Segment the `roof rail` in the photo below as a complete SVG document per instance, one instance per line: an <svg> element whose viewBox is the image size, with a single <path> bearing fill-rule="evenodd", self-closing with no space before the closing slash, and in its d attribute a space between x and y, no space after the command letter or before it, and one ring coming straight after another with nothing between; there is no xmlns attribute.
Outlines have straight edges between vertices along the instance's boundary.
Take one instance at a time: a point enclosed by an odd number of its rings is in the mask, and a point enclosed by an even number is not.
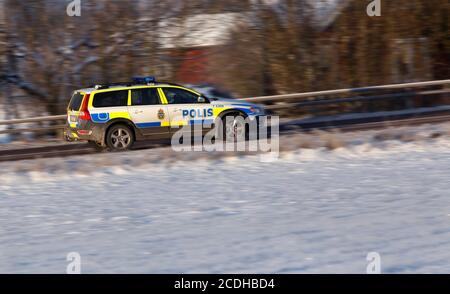
<svg viewBox="0 0 450 294"><path fill-rule="evenodd" d="M113 83L105 83L95 84L90 86L91 88L100 89L106 89L113 86L123 86L121 85L128 87L133 85L133 82L115 82Z"/></svg>
<svg viewBox="0 0 450 294"><path fill-rule="evenodd" d="M185 87L185 86L180 84L169 82L162 81L158 81L157 84L165 84L173 86Z"/></svg>
<svg viewBox="0 0 450 294"><path fill-rule="evenodd" d="M153 77L134 77L132 81L125 82L105 83L91 85L90 88L101 89L106 89L112 86L120 86L122 85L128 87L135 85L139 85L160 84L164 84L168 85L182 87L186 87L183 85L179 84L170 82L162 81L158 81Z"/></svg>
<svg viewBox="0 0 450 294"><path fill-rule="evenodd" d="M105 83L97 84L90 86L90 87L98 89L106 89L112 86L120 86L122 85L127 87L135 85L144 85L152 83L156 83L156 78L152 76L146 76L142 77L133 77L132 81L123 82Z"/></svg>

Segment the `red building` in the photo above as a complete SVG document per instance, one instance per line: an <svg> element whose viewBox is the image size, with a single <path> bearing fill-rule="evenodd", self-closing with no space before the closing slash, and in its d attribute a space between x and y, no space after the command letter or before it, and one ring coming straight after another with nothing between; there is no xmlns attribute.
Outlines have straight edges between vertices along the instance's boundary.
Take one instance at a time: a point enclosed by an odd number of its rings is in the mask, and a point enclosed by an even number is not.
<svg viewBox="0 0 450 294"><path fill-rule="evenodd" d="M178 18L170 19L161 22L159 28L160 49L171 59L170 66L170 71L175 73L175 79L181 83L194 84L201 84L205 83L216 84L220 84L220 80L214 73L209 71L209 66L210 59L213 54L218 54L227 43L231 41L230 34L233 28L245 19L244 13L221 13L219 14L200 14L187 16L183 19Z"/></svg>

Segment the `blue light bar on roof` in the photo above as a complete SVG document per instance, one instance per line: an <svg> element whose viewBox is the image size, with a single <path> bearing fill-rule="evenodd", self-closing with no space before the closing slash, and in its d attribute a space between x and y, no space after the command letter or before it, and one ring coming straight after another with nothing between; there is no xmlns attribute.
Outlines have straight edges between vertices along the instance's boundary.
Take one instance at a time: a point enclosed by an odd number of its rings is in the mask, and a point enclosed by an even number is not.
<svg viewBox="0 0 450 294"><path fill-rule="evenodd" d="M133 77L133 81L136 83L140 83L145 84L152 83L156 82L156 78L152 76L148 76L144 77Z"/></svg>

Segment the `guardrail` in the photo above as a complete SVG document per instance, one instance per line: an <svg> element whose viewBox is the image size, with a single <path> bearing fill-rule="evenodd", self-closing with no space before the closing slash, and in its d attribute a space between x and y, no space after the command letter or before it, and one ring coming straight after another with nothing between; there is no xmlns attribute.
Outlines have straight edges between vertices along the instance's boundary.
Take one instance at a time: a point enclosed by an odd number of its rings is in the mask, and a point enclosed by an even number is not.
<svg viewBox="0 0 450 294"><path fill-rule="evenodd" d="M37 117L22 119L17 119L2 121L0 121L0 126L5 125L9 126L28 123L41 123L61 121L66 120L67 116L65 115L58 115L54 116L47 116ZM0 130L0 134L15 134L27 132L34 132L32 133L41 132L52 131L64 128L64 124L56 124L52 125L39 127L34 127L16 128L10 129Z"/></svg>
<svg viewBox="0 0 450 294"><path fill-rule="evenodd" d="M442 80L422 82L409 83L397 84L384 85L368 87L342 89L321 91L280 95L265 96L241 99L250 102L258 102L256 103L265 102L282 101L291 100L310 97L325 96L341 94L359 94L374 91L384 90L401 89L424 87L450 84L450 80Z"/></svg>
<svg viewBox="0 0 450 294"><path fill-rule="evenodd" d="M271 110L289 109L305 107L331 105L335 104L357 102L364 102L380 100L399 99L403 99L408 100L419 97L424 97L430 95L445 94L450 93L450 88L436 89L431 90L411 91L413 89L437 86L443 86L450 85L450 80L443 80L422 82L384 85L368 87L332 90L302 93L246 98L240 100L257 103L271 103L265 107ZM66 115L58 115L54 116L48 116L0 121L0 125L14 126L27 123L41 123L62 121L66 119ZM62 124L55 124L39 127L12 128L4 130L0 130L0 134L8 134L28 132L42 132L61 129L65 126ZM400 89L400 92L379 94L370 96L361 96L373 92L380 92ZM356 95L353 97L332 97L338 95ZM307 98L316 98L311 100Z"/></svg>
<svg viewBox="0 0 450 294"><path fill-rule="evenodd" d="M279 109L295 107L300 107L315 106L336 104L340 103L361 102L367 102L381 100L385 100L402 98L404 100L431 95L442 94L450 93L450 88L445 90L426 91L416 92L395 93L372 96L361 96L341 98L303 101L292 103L286 103L271 105L266 106L266 109L276 110Z"/></svg>

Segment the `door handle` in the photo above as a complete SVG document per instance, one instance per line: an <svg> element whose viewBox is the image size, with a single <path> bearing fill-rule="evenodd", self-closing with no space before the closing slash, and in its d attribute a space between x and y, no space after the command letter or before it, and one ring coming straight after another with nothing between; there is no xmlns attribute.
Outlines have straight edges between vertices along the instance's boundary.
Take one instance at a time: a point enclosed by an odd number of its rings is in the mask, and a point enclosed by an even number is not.
<svg viewBox="0 0 450 294"><path fill-rule="evenodd" d="M143 110L136 110L134 113L136 114L143 113Z"/></svg>

